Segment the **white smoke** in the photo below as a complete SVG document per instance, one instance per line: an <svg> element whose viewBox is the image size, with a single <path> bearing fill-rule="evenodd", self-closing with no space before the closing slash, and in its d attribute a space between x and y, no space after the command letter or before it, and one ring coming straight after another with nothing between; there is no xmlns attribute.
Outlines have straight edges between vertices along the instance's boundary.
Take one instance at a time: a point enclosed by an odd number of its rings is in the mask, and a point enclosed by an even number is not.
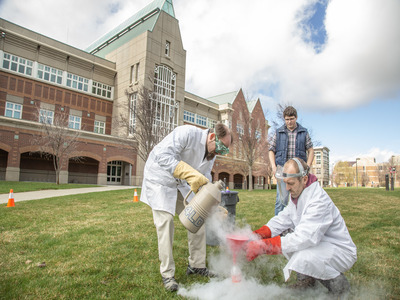
<svg viewBox="0 0 400 300"><path fill-rule="evenodd" d="M276 259L276 256L273 257L265 255L260 256L252 262L248 262L245 257L245 252L243 248L237 255L236 264L241 272L241 282L233 282L231 276L231 270L233 266L232 252L226 239L226 235L234 235L247 236L250 240L258 238L253 233L249 225L242 221L236 222L232 216L227 218L222 215L219 210L214 210L206 222L207 230L207 234L212 236L212 244L219 246L218 250L208 256L208 268L219 276L216 278L211 278L208 283L199 283L188 286L180 286L177 294L189 299L208 300L222 300L277 299L334 299L320 283L317 284L316 288L303 291L295 290L288 288L283 281L281 286L273 282L276 275L276 270L282 270L286 263L286 259ZM381 285L371 283L368 287L353 287L351 293L340 299L380 299L386 294ZM272 282L267 284L261 282ZM238 226L237 224L244 223Z"/></svg>

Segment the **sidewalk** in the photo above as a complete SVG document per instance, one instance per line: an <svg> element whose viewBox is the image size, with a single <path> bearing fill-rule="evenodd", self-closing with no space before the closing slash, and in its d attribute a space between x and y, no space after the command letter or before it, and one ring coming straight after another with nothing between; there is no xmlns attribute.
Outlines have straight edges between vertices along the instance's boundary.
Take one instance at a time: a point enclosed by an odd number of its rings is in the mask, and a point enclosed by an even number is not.
<svg viewBox="0 0 400 300"><path fill-rule="evenodd" d="M139 187L133 186L122 186L118 185L116 186L110 185L108 186L103 186L87 188L64 189L54 190L44 190L28 192L14 192L13 194L15 203L16 202L41 199L68 195L81 194L95 192L100 192L116 190L129 189L133 190ZM9 193L5 194L0 194L0 204L8 204Z"/></svg>

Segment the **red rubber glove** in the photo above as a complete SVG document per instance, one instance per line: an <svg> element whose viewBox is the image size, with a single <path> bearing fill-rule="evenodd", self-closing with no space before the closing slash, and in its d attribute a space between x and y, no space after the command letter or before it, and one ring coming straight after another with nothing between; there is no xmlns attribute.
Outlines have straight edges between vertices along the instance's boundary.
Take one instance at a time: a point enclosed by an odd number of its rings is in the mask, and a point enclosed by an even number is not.
<svg viewBox="0 0 400 300"><path fill-rule="evenodd" d="M271 231L269 227L265 225L260 228L252 232L258 235L263 239L271 238Z"/></svg>
<svg viewBox="0 0 400 300"><path fill-rule="evenodd" d="M250 261L254 260L257 257L262 254L273 255L280 254L282 253L281 244L281 239L279 235L277 237L253 241L251 241L247 244L246 255L247 260Z"/></svg>

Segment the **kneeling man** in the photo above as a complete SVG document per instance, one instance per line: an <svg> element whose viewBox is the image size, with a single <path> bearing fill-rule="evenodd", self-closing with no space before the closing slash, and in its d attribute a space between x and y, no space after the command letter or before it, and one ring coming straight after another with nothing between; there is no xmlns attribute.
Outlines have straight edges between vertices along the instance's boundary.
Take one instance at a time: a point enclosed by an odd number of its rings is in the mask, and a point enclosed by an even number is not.
<svg viewBox="0 0 400 300"><path fill-rule="evenodd" d="M259 235L261 239L249 242L246 252L247 259L251 261L261 254L282 254L289 260L284 269L285 282L289 279L291 271L295 271L297 275L297 281L292 287L297 288L304 288L313 287L318 280L333 294L340 295L349 291L350 285L343 273L351 268L357 259L357 249L351 238L345 223L338 209L318 182L316 176L309 173L309 167L301 158L295 158L286 162L281 173L277 172L278 187L281 182L287 195L282 194L282 202L287 206L280 213L259 229L253 232ZM288 231L286 235L281 234Z"/></svg>

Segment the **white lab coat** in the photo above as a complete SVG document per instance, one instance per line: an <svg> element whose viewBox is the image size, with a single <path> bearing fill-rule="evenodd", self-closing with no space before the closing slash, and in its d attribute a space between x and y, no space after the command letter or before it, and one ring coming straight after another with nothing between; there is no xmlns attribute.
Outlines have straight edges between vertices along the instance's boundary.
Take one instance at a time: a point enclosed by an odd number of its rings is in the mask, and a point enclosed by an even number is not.
<svg viewBox="0 0 400 300"><path fill-rule="evenodd" d="M204 158L206 149L206 143L209 130L205 130L189 125L184 125L176 128L159 143L151 152L145 165L141 196L141 201L147 204L154 210L159 210L168 212L175 216L177 194L178 188L184 198L190 190L190 187L186 181L177 179L173 177L174 170L180 161L184 161L204 175L211 181L211 172L215 158L209 161ZM194 196L192 192L188 200Z"/></svg>
<svg viewBox="0 0 400 300"><path fill-rule="evenodd" d="M295 230L281 238L281 242L282 252L289 261L284 269L285 280L287 281L292 271L324 280L332 279L351 268L357 259L357 249L351 238L345 223L338 209L334 204L328 195L318 182L314 182L309 186L305 188L298 199L297 207L291 200L286 208L270 220L267 224L271 231L272 237L278 235L288 228Z"/></svg>

